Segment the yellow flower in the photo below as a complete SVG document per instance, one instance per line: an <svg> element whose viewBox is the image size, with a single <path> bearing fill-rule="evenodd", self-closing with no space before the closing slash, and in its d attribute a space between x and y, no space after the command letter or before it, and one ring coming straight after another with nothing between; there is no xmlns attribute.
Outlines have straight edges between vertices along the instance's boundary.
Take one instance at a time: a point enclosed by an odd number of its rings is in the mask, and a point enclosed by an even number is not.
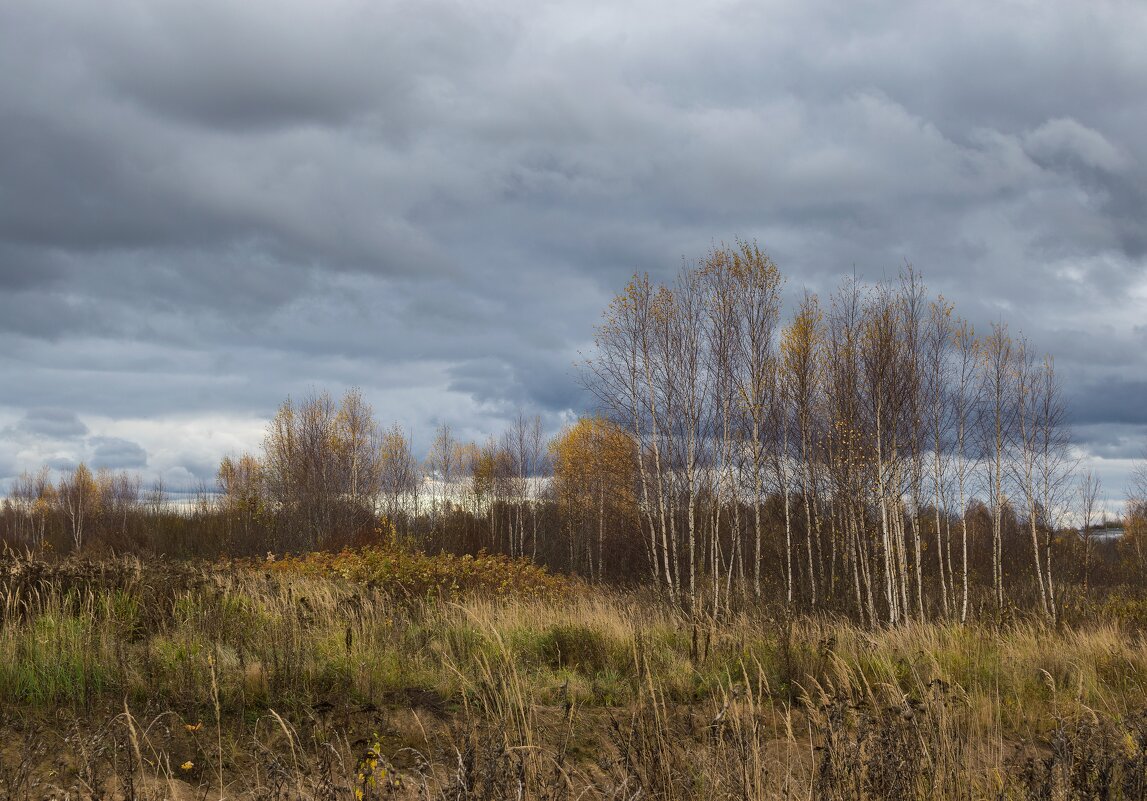
<svg viewBox="0 0 1147 801"><path fill-rule="evenodd" d="M195 724L185 724L185 729L189 732L196 732L200 730L203 726L203 722L199 722Z"/></svg>
<svg viewBox="0 0 1147 801"><path fill-rule="evenodd" d="M189 760L180 765L180 769L184 771L190 771L194 767L194 763Z"/></svg>

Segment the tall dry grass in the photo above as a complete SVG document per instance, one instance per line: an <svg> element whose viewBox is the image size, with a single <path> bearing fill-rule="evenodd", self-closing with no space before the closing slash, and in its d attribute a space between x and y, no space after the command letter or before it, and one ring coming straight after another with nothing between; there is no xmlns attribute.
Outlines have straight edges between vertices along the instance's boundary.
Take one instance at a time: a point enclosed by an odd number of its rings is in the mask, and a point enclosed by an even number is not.
<svg viewBox="0 0 1147 801"><path fill-rule="evenodd" d="M697 620L641 594L576 587L542 596L464 594L418 597L339 578L238 567L118 562L50 564L10 561L0 582L0 786L7 797L230 798L554 798L617 799L1138 798L1147 772L1147 641L1114 621L1054 629L1033 621L1003 625L913 624L868 631L842 620L785 617L765 609L747 610L722 620Z"/></svg>

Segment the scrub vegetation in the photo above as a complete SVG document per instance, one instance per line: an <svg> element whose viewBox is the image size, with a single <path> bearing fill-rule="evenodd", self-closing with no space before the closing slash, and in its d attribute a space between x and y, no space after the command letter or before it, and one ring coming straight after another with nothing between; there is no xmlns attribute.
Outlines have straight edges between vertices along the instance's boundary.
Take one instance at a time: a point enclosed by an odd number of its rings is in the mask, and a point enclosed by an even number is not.
<svg viewBox="0 0 1147 801"><path fill-rule="evenodd" d="M14 799L383 799L1052 799L1143 798L1147 793L1147 476L1141 472L1120 521L1104 520L1095 476L1079 476L1053 363L999 323L980 335L942 298L930 298L915 272L876 288L847 283L826 302L806 293L787 323L781 319L781 273L754 244L716 249L665 286L637 275L606 309L583 374L599 408L547 441L539 419L518 414L501 437L468 444L443 424L421 463L401 428L380 426L360 392L286 400L269 423L260 453L225 457L215 481L176 505L161 484L144 491L137 477L86 468L23 475L0 508L0 793Z"/></svg>
<svg viewBox="0 0 1147 801"><path fill-rule="evenodd" d="M10 556L2 582L0 788L8 797L249 798L1140 798L1147 779L1147 643L1139 626L1145 612L1130 602L1079 611L1080 620L1054 627L1038 617L976 622L915 622L877 629L830 617L787 616L782 608L746 607L717 620L688 614L646 591L601 588L502 558L418 558L397 570L380 549L297 559L229 561L212 564L70 559L55 564Z"/></svg>

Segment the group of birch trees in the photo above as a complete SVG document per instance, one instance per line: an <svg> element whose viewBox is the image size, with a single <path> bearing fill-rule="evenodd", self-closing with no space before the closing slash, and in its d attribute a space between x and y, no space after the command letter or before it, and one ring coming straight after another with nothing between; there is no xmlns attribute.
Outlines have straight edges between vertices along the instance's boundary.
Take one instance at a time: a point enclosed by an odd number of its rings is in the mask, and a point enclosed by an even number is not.
<svg viewBox="0 0 1147 801"><path fill-rule="evenodd" d="M489 550L520 558L537 558L541 535L544 481L548 471L548 449L540 418L518 413L503 434L480 445L459 439L447 422L439 426L424 461L417 460L410 437L396 424L383 429L359 391L350 389L337 403L328 393L313 394L299 401L286 400L268 425L261 456L242 456L238 460L224 459L218 474L221 507L238 529L237 541L249 540L248 530L274 528L274 547L312 549L375 541L379 531L424 548L463 551Z"/></svg>
<svg viewBox="0 0 1147 801"><path fill-rule="evenodd" d="M367 539L376 530L380 515L396 525L414 510L421 486L421 474L408 437L397 425L383 429L376 420L372 409L358 390L351 389L337 402L327 393L313 394L299 401L286 399L268 425L260 457L244 455L237 460L224 458L217 475L222 511L242 527L235 539L246 539L246 532L259 528L275 528L274 544L280 547L312 549Z"/></svg>
<svg viewBox="0 0 1147 801"><path fill-rule="evenodd" d="M596 332L596 353L585 364L585 379L610 421L633 439L636 458L635 490L649 578L673 601L698 610L726 608L736 596L778 598L803 609L847 609L871 624L941 616L965 618L976 601L1002 607L1012 598L1030 600L1051 618L1057 613L1052 537L1061 524L1071 452L1054 362L998 321L980 336L942 297L932 297L911 268L893 282L870 286L847 280L826 302L806 292L789 315L782 314L783 278L773 261L752 242L716 249L664 286L637 275L609 305ZM971 567L969 508L985 509L990 519L990 572L984 579ZM1010 575L1009 564L1026 563L1022 577ZM1005 522L1023 520L1023 538Z"/></svg>
<svg viewBox="0 0 1147 801"><path fill-rule="evenodd" d="M53 534L77 552L94 538L122 548L131 546L136 527L132 525L137 512L147 500L141 494L139 477L123 471L117 472L104 468L93 471L81 463L54 480L46 467L35 473L25 471L15 481L3 505L4 517L11 527L11 534L7 539L37 550L50 543Z"/></svg>
<svg viewBox="0 0 1147 801"><path fill-rule="evenodd" d="M540 417L530 417L519 411L499 438L490 437L482 444L458 439L449 424L442 423L437 429L423 468L424 484L420 514L432 544L455 550L487 550L505 553L513 557L537 559L546 538L542 532L545 482L550 471L547 444Z"/></svg>

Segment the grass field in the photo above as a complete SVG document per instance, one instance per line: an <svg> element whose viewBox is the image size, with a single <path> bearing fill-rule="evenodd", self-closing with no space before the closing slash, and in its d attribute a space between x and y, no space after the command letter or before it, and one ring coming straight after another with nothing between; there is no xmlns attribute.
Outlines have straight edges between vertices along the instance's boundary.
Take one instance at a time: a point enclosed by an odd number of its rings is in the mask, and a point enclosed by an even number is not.
<svg viewBox="0 0 1147 801"><path fill-rule="evenodd" d="M868 632L839 619L787 618L773 610L752 608L722 620L695 621L651 597L591 587L501 558L459 558L365 551L292 560L199 565L116 560L51 564L8 556L0 586L0 798L326 799L331 798L816 799L1142 798L1147 790L1147 643L1131 625L1114 621L1050 628L1034 622L910 625Z"/></svg>

